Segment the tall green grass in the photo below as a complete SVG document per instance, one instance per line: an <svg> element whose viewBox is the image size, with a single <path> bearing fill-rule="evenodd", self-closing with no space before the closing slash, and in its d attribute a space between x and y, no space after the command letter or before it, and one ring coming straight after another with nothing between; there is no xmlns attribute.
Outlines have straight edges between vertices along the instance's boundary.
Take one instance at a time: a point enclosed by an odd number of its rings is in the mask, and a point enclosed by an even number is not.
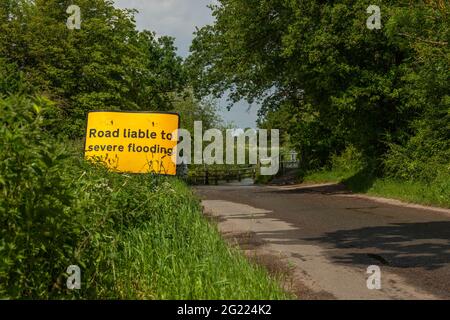
<svg viewBox="0 0 450 320"><path fill-rule="evenodd" d="M450 175L446 169L436 167L436 174L434 178L428 180L415 178L403 179L396 177L379 177L374 173L373 166L366 164L361 161L361 155L355 153L355 150L349 149L341 155L333 157L330 167L327 167L320 170L307 173L302 179L303 182L314 183L334 182L338 183L342 183L354 192L396 199L419 204L431 205L450 208Z"/></svg>
<svg viewBox="0 0 450 320"><path fill-rule="evenodd" d="M404 180L389 178L371 178L369 183L366 178L357 176L357 173L345 172L338 170L328 169L330 170L323 170L310 173L303 178L303 182L308 183L322 183L331 182L342 183L354 192L383 197L391 198L413 203L450 208L450 178L445 178L428 183L422 181Z"/></svg>
<svg viewBox="0 0 450 320"><path fill-rule="evenodd" d="M278 299L287 297L280 289L278 284L273 280L268 279L267 273L261 268L251 264L239 253L225 244L216 228L209 224L202 215L197 202L186 186L179 182L175 182L171 184L173 195L164 199L159 204L166 213L136 228L126 231L121 238L114 265L116 272L115 288L121 298L170 299Z"/></svg>
<svg viewBox="0 0 450 320"><path fill-rule="evenodd" d="M208 223L202 214L200 204L186 185L176 178L151 175L129 175L110 172L100 164L83 161L81 144L59 139L51 134L52 103L42 100L32 100L22 97L11 97L0 101L0 172L0 299L101 299L105 298L140 299L274 299L286 297L279 285L262 269L246 260L240 252L227 246L214 226ZM69 265L78 265L81 269L81 290L69 291L66 286L66 270Z"/></svg>
<svg viewBox="0 0 450 320"><path fill-rule="evenodd" d="M372 186L365 192L370 195L392 198L402 200L413 203L450 208L450 178L446 179L436 180L430 183L419 181L405 180L401 180L390 178L379 178L374 180ZM358 188L349 184L348 184L352 190L356 190L358 193Z"/></svg>

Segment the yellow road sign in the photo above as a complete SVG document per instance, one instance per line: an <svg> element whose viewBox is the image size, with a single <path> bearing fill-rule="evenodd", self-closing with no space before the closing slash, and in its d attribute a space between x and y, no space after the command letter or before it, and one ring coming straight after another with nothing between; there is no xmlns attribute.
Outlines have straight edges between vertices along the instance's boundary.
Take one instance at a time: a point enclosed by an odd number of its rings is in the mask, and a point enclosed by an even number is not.
<svg viewBox="0 0 450 320"><path fill-rule="evenodd" d="M85 150L85 158L105 163L111 169L118 172L141 173L153 173L171 175L176 175L176 165L172 159L172 154L176 154L177 137L175 132L179 127L179 115L174 113L130 112L110 112L96 111L88 114Z"/></svg>

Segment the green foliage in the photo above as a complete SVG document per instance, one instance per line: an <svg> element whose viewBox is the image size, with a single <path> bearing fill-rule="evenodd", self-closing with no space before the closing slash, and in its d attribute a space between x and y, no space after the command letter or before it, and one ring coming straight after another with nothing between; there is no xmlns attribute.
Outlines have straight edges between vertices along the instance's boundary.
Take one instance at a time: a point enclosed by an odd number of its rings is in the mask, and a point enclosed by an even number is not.
<svg viewBox="0 0 450 320"><path fill-rule="evenodd" d="M23 77L23 73L20 72L15 64L11 63L7 63L5 59L0 58L0 96L7 96L11 94L20 93L28 93L32 92L32 88L28 88L24 83Z"/></svg>
<svg viewBox="0 0 450 320"><path fill-rule="evenodd" d="M213 100L207 99L198 100L194 96L191 89L187 89L184 93L174 96L173 101L173 111L180 113L181 128L185 129L194 134L194 121L201 121L202 123L203 130L214 128L223 128L223 121L218 114L217 106Z"/></svg>
<svg viewBox="0 0 450 320"><path fill-rule="evenodd" d="M115 286L120 298L159 299L275 299L286 298L275 281L266 281L267 275L263 268L249 264L247 260L224 243L219 232L208 223L201 215L198 202L181 182L172 183L162 190L166 196L147 209L154 217L145 224L126 232L120 242L121 249L114 265L117 280ZM136 283L136 275L140 275L141 280Z"/></svg>
<svg viewBox="0 0 450 320"><path fill-rule="evenodd" d="M171 110L170 95L183 89L185 81L181 58L176 55L173 39L166 37L157 38L149 31L137 32L132 11L116 9L111 1L103 0L81 0L76 3L81 8L82 18L81 30L68 30L66 26L67 15L66 10L72 1L47 0L29 1L25 0L15 1L7 1L0 3L0 72L4 63L12 64L23 73L27 85L59 102L58 106L65 114L59 130L73 137L81 137L84 130L86 112L93 110Z"/></svg>
<svg viewBox="0 0 450 320"><path fill-rule="evenodd" d="M59 144L55 144L46 139L42 128L46 126L45 114L47 110L42 104L16 97L0 101L0 117L2 124L0 131L0 221L2 237L0 241L0 295L12 297L46 297L53 290L52 285L56 285L61 272L67 268L78 230L71 221L71 212L67 210L67 206L73 199L74 194L66 187L70 182L67 175L61 174L66 169L65 164L68 155Z"/></svg>
<svg viewBox="0 0 450 320"><path fill-rule="evenodd" d="M362 153L353 146L348 146L340 155L334 154L331 159L331 165L334 170L344 171L351 172L356 172L362 169L367 165L364 160Z"/></svg>
<svg viewBox="0 0 450 320"><path fill-rule="evenodd" d="M419 165L425 170L420 170L416 168L417 175L429 173L427 180L417 176L388 177L378 177L374 163L363 158L361 153L357 151L354 147L348 147L341 155L333 155L332 160L329 166L315 171L310 171L304 174L301 178L302 182L315 183L333 182L342 183L349 189L354 192L397 199L420 204L450 207L450 176L448 169L444 170L437 165L433 174L429 171L430 163L424 163ZM398 168L398 172L413 172L409 166L411 165L408 159L403 159L399 162L406 168ZM389 156L389 161L394 161L395 156ZM429 178L433 175L433 179Z"/></svg>
<svg viewBox="0 0 450 320"><path fill-rule="evenodd" d="M281 298L286 297L275 281L270 280L264 271L252 265L236 251L229 248L222 240L218 231L205 220L198 201L184 184L173 178L150 175L131 175L112 173L99 164L85 162L81 156L81 144L57 139L51 133L55 105L46 99L29 99L18 96L0 99L0 190L0 297L9 299L136 298L164 299L169 298ZM81 269L81 290L70 291L66 287L66 270L69 265L78 265Z"/></svg>
<svg viewBox="0 0 450 320"><path fill-rule="evenodd" d="M326 166L313 170L307 170L301 169L300 171L299 178L301 181L322 183L331 181L336 182L346 181L359 174L367 175L367 179L372 179L374 166L365 159L362 153L353 146L348 146L344 151L339 154L333 154Z"/></svg>
<svg viewBox="0 0 450 320"><path fill-rule="evenodd" d="M382 9L382 30L369 30L366 26L368 2L360 0L332 1L308 1L286 0L264 1L226 0L212 7L216 22L199 30L191 48L192 53L188 60L192 81L197 94L201 96L211 95L219 96L228 91L233 102L243 99L261 102L260 126L281 129L286 140L300 151L302 166L306 169L316 169L327 164L333 155L341 153L349 145L355 146L367 160L371 158L377 172L383 166L385 175L434 179L433 168L438 165L448 171L449 157L449 108L450 16L448 3L441 0L417 1L371 1Z"/></svg>

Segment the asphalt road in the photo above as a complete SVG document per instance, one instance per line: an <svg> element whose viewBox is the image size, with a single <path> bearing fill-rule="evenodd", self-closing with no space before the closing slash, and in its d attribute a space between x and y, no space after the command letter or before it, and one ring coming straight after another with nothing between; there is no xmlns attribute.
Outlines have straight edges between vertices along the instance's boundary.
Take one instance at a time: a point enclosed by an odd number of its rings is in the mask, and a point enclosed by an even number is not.
<svg viewBox="0 0 450 320"><path fill-rule="evenodd" d="M277 270L276 266L282 264L290 271L291 290L301 299L450 299L450 210L436 211L418 207L393 204L387 201L362 198L348 193L342 186L336 185L321 186L293 186L287 187L253 186L202 186L194 188L203 201L205 212L216 217L224 237L236 243L250 256L257 256L260 262L270 268ZM367 289L367 267L371 265L378 265L381 271L381 289Z"/></svg>

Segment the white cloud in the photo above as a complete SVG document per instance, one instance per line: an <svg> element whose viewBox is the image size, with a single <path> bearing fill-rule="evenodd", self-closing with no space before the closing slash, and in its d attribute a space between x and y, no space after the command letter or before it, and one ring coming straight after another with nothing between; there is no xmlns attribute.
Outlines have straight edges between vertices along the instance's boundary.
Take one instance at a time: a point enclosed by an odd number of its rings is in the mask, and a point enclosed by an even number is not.
<svg viewBox="0 0 450 320"><path fill-rule="evenodd" d="M115 0L115 5L120 8L131 8L136 9L140 12L136 17L137 26L140 30L147 29L155 32L159 35L167 35L175 37L177 46L179 50L179 54L183 56L187 56L196 26L201 27L214 21L210 9L206 7L214 1L212 0Z"/></svg>
<svg viewBox="0 0 450 320"><path fill-rule="evenodd" d="M217 2L214 0L115 0L115 5L120 8L125 8L136 9L140 12L136 15L136 21L137 27L141 30L146 29L155 32L158 36L167 35L174 37L178 52L181 56L186 57L189 53L189 48L193 38L193 33L196 27L201 27L213 22L211 11L207 6ZM238 127L244 128L249 127L255 127L259 106L253 105L249 110L249 105L243 101L239 102L229 111L224 107L227 105L224 100L219 101L220 114L226 122L232 122Z"/></svg>

